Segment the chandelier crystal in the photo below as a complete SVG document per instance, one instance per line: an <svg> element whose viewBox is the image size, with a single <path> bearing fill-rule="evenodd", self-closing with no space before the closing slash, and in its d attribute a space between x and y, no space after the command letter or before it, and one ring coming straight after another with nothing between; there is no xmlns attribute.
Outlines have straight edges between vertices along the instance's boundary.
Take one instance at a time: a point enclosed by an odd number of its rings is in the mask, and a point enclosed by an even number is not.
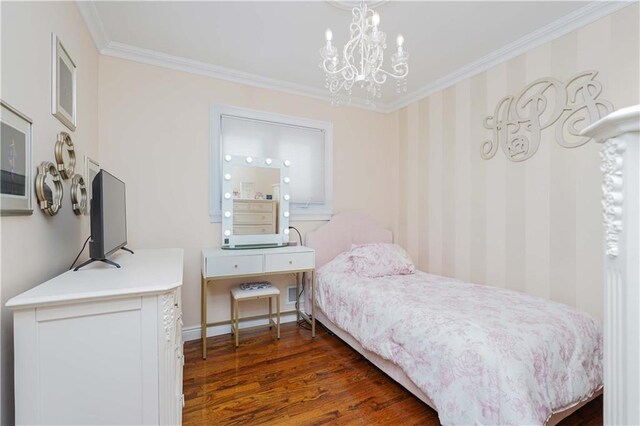
<svg viewBox="0 0 640 426"><path fill-rule="evenodd" d="M404 38L400 33L397 37L397 51L391 55L391 71L382 69L386 44L386 34L379 30L380 15L367 7L366 3L362 1L359 6L352 8L352 22L350 26L350 39L345 45L339 57L336 47L332 45L332 31L328 28L325 33L326 45L319 51L322 59L320 66L325 72L325 87L329 89L332 105L350 103L353 87L356 83L367 92L366 96L368 103L372 104L382 96L381 88L389 76L396 79L396 89L398 93L406 92L406 84L408 72L408 54L403 48Z"/></svg>

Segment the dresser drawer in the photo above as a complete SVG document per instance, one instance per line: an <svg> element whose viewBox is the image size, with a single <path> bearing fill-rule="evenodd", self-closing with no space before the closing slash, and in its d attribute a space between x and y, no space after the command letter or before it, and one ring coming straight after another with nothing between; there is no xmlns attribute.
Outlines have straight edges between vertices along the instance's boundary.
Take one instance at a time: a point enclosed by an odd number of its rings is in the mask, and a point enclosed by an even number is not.
<svg viewBox="0 0 640 426"><path fill-rule="evenodd" d="M234 224L246 224L250 225L263 224L274 224L273 215L270 211L266 213L234 213Z"/></svg>
<svg viewBox="0 0 640 426"><path fill-rule="evenodd" d="M234 211L251 212L272 212L274 209L274 202L272 201L262 202L264 201L234 201L233 207Z"/></svg>
<svg viewBox="0 0 640 426"><path fill-rule="evenodd" d="M246 225L234 226L233 231L233 235L254 235L271 234L275 234L275 228L273 224L266 225Z"/></svg>
<svg viewBox="0 0 640 426"><path fill-rule="evenodd" d="M211 258L207 260L207 276L223 276L240 275L261 273L263 270L263 255L246 255L244 256L227 256L216 258Z"/></svg>
<svg viewBox="0 0 640 426"><path fill-rule="evenodd" d="M306 253L299 253L265 254L265 272L271 272L293 270L311 269L315 267L315 257L313 252Z"/></svg>

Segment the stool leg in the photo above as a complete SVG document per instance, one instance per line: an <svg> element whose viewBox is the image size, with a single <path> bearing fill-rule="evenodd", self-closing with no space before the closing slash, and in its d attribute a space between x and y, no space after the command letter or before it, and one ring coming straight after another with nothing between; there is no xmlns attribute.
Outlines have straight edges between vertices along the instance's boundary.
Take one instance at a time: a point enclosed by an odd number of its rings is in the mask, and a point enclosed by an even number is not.
<svg viewBox="0 0 640 426"><path fill-rule="evenodd" d="M234 303L235 324L235 346L238 347L239 345L239 319L238 304L238 300L235 300Z"/></svg>
<svg viewBox="0 0 640 426"><path fill-rule="evenodd" d="M271 331L272 327L272 301L273 297L271 296L272 297L268 297L269 310L268 321L269 328Z"/></svg>
<svg viewBox="0 0 640 426"><path fill-rule="evenodd" d="M234 301L233 297L230 293L230 326L232 337L235 333L234 332L234 304L233 306Z"/></svg>
<svg viewBox="0 0 640 426"><path fill-rule="evenodd" d="M280 339L280 296L278 295L276 296L277 316L277 339Z"/></svg>

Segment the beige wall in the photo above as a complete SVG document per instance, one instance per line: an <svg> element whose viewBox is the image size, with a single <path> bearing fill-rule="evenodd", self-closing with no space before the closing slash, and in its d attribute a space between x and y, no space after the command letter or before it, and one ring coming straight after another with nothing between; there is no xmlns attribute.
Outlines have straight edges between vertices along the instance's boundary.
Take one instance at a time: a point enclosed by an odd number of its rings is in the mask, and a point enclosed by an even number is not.
<svg viewBox="0 0 640 426"><path fill-rule="evenodd" d="M18 3L3 1L1 7L1 98L33 120L33 153L34 167L43 161L54 161L54 149L57 133L69 130L50 113L51 85L51 32L56 32L78 67L78 116L77 131L71 132L78 158L77 172L84 173L84 154L97 159L98 115L98 52L74 2ZM13 325L11 312L3 307L8 299L65 271L73 260L90 231L88 216L77 217L72 213L69 195L70 180L65 180L62 210L54 217L45 216L34 201L35 210L32 216L4 217L0 218L1 246L2 359L1 370L2 414L0 424L13 424Z"/></svg>
<svg viewBox="0 0 640 426"><path fill-rule="evenodd" d="M231 83L215 79L109 57L101 56L100 61L100 164L127 183L128 238L131 247L181 247L185 249L185 269L183 292L185 327L197 326L200 321L200 252L202 248L219 246L220 225L209 222L209 184L210 104L218 103L330 122L334 125L334 212L363 208L383 225L396 228L398 201L398 185L397 120L395 114L389 115L352 108L332 108L328 102ZM229 320L228 282L210 284L209 301L209 321ZM305 232L320 226L319 222L291 223Z"/></svg>
<svg viewBox="0 0 640 426"><path fill-rule="evenodd" d="M420 268L439 274L524 291L572 305L601 318L602 230L600 204L599 146L593 142L575 149L562 148L555 142L551 128L543 132L540 148L533 157L522 163L509 162L501 151L488 161L480 158L480 144L491 135L482 125L485 116L492 114L497 103L504 95L516 93L528 83L545 75L565 79L582 70L597 70L604 88L601 97L611 101L616 109L639 103L639 38L638 7L637 3L620 11L404 108L399 113L401 211L399 240L418 261Z"/></svg>
<svg viewBox="0 0 640 426"><path fill-rule="evenodd" d="M327 102L227 82L108 57L99 57L74 3L2 3L2 97L34 120L34 163L52 159L56 134L66 128L50 114L50 31L57 33L78 65L78 129L73 134L82 170L86 153L127 183L129 239L131 247L181 247L185 249L185 281L183 291L186 328L199 324L199 291L200 249L218 245L220 226L208 221L209 178L210 104L219 103L332 122L334 126L334 212L363 208L380 223L391 228L424 270L478 282L518 289L571 304L600 316L601 288L600 197L597 146L593 144L570 150L559 147L546 133L537 155L522 164L508 162L500 152L490 161L480 160L479 145L488 135L480 124L501 97L544 75L566 78L579 70L596 69L604 86L603 96L618 108L638 103L638 8L637 4L389 115L350 108L332 108ZM65 182L65 203L62 212L52 219L35 210L33 217L1 217L1 306L7 299L66 270L89 231L88 217L74 217L68 203L69 182ZM2 307L1 408L0 424L13 423L12 315ZM210 321L228 319L227 282L211 285L209 295ZM292 223L306 233L321 222Z"/></svg>

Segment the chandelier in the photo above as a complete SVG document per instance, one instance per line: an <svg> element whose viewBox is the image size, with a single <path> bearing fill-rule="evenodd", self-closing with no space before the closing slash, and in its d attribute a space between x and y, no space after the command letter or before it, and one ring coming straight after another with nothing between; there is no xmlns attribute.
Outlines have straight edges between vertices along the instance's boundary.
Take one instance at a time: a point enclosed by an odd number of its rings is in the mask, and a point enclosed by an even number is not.
<svg viewBox="0 0 640 426"><path fill-rule="evenodd" d="M397 37L397 51L391 55L391 71L382 69L386 44L386 34L379 30L380 15L367 7L366 2L362 1L359 5L352 9L352 22L350 26L350 40L345 44L340 57L332 43L333 32L328 28L325 33L326 44L320 51L322 60L320 65L325 73L325 87L329 89L332 105L351 103L352 88L357 82L361 88L366 90L366 96L368 104L372 104L383 95L381 89L388 77L396 78L396 89L398 93L406 92L406 78L408 74L408 53L403 50L404 38L400 33Z"/></svg>

